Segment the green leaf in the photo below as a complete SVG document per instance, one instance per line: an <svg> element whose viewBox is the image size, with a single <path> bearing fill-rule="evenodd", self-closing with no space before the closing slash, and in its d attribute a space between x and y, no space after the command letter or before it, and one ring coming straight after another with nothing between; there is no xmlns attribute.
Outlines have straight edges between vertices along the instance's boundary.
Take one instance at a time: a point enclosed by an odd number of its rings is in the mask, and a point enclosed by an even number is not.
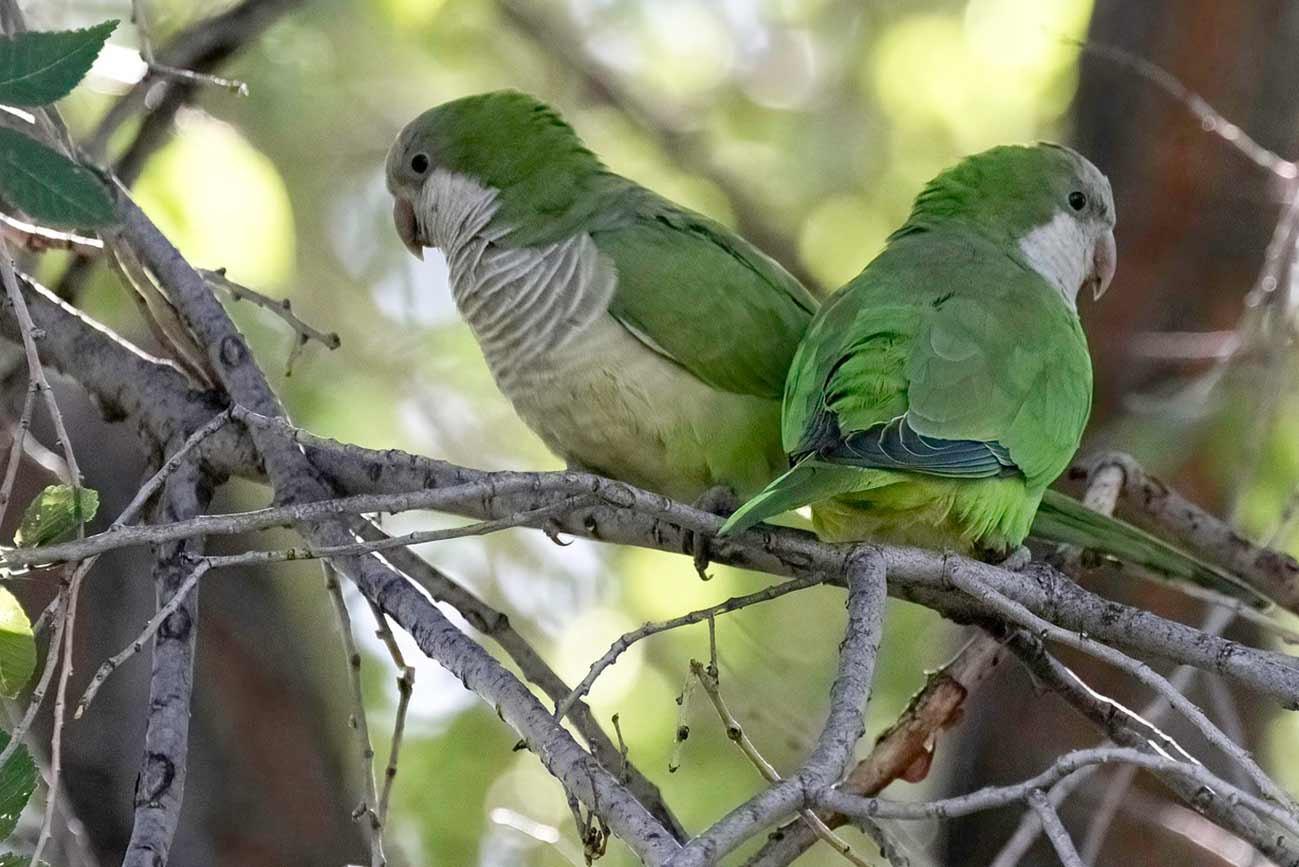
<svg viewBox="0 0 1299 867"><path fill-rule="evenodd" d="M87 29L51 32L27 32L0 39L0 103L16 106L44 106L68 94L85 76L119 21L109 20Z"/></svg>
<svg viewBox="0 0 1299 867"><path fill-rule="evenodd" d="M75 502L73 487L65 485L52 485L47 487L31 501L26 509L18 530L15 534L15 544L19 547L37 547L65 540L73 535L79 523L91 521L96 514L99 503L98 493L93 489L82 487L79 503Z"/></svg>
<svg viewBox="0 0 1299 867"><path fill-rule="evenodd" d="M114 221L113 202L106 187L94 173L22 133L0 126L0 193L15 206L37 221L47 224L80 227L98 226Z"/></svg>
<svg viewBox="0 0 1299 867"><path fill-rule="evenodd" d="M35 766L26 748L20 744L0 770L0 839L8 838L14 831L20 815L30 799L36 785L37 774ZM9 738L8 734L0 731L0 749L7 745ZM0 861L0 867L10 862Z"/></svg>
<svg viewBox="0 0 1299 867"><path fill-rule="evenodd" d="M18 601L9 590L0 586L0 695L11 698L16 697L31 679L36 665L36 645L30 620Z"/></svg>

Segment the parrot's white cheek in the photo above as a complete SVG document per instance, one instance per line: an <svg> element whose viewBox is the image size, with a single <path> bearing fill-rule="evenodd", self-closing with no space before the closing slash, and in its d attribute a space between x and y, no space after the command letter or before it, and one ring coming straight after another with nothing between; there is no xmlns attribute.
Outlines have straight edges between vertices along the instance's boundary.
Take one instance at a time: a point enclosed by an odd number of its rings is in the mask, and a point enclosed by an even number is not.
<svg viewBox="0 0 1299 867"><path fill-rule="evenodd" d="M1080 223L1072 214L1060 211L1048 222L1037 226L1020 239L1019 248L1027 264L1049 283L1057 288L1070 306L1076 307L1076 297L1092 270L1093 244Z"/></svg>

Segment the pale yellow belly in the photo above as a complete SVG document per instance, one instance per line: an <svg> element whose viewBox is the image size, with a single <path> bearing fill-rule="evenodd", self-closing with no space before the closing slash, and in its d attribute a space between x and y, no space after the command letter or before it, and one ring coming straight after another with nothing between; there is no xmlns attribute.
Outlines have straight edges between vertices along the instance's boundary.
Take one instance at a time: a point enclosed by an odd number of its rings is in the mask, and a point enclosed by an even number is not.
<svg viewBox="0 0 1299 867"><path fill-rule="evenodd" d="M717 484L733 488L742 497L755 493L785 468L785 460L779 442L779 401L718 391L702 383L686 370L642 344L611 319L606 319L581 341L583 349L530 367L504 389L520 416L556 454L570 464L637 485L689 503Z"/></svg>

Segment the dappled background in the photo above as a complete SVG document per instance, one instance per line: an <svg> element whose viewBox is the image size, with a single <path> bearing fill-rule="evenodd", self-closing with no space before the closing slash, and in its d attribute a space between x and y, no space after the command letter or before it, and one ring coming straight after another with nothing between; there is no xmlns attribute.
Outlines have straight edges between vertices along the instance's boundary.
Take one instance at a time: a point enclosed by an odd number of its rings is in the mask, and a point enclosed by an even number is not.
<svg viewBox="0 0 1299 867"><path fill-rule="evenodd" d="M1120 45L1169 69L1268 148L1293 156L1299 115L1299 8L1284 2L1005 0L861 2L857 0L310 0L266 3L274 22L218 72L247 83L247 96L207 85L175 117L174 133L130 160L140 203L193 262L293 304L300 317L343 340L333 353L314 345L285 373L292 338L279 320L243 303L232 307L298 425L372 447L398 447L486 469L559 467L499 395L451 301L440 256L411 259L393 234L382 160L395 131L421 111L447 99L499 87L527 88L555 105L613 169L740 230L824 293L858 273L904 216L919 185L958 157L1000 143L1052 137L1076 145L1112 177L1118 202L1120 269L1108 296L1081 306L1097 366L1097 396L1089 446L1122 448L1262 539L1278 531L1299 473L1299 412L1288 345L1289 284L1254 293L1272 351L1259 352L1236 331L1286 193L1280 180L1233 149L1188 108L1116 58L1080 54L1079 39ZM350 812L362 796L347 718L345 662L318 567L300 564L209 576L203 589L193 758L174 863L189 865L335 865L367 857ZM415 651L418 670L387 842L391 864L563 865L581 863L581 849L561 790L491 710ZM765 577L715 566L704 584L685 558L578 541L562 549L534 530L430 545L423 554L507 615L570 684L625 630L759 588ZM617 712L631 759L657 782L689 830L701 829L761 784L701 696L683 711L692 732L669 774L688 660L708 655L708 629L700 624L653 638L635 647L598 680L590 704L604 723ZM779 770L797 765L820 727L842 630L843 592L816 587L717 621L722 692L752 739ZM895 784L889 795L958 793L1038 769L1063 748L1090 744L1092 735L1010 663L938 745L934 769L922 785ZM88 831L64 838L59 863L114 863L127 839L148 665L139 657L110 684L87 717L68 726L67 814ZM961 629L916 606L893 604L863 750L961 641ZM154 594L141 559L107 556L88 587L75 685L138 630ZM1138 789L1119 812L1107 851L1143 864L1231 863L1179 808L1151 809L1158 792ZM157 351L133 304L108 271L53 252L28 263L41 280L114 329ZM74 411L76 449L113 516L134 491L132 439L85 404ZM986 864L1013 827L982 817L970 822L892 826L914 863ZM87 83L62 105L76 136L88 136L117 96L142 74L135 29L125 20ZM1293 728L1247 696L1210 702L1223 726L1241 726L1292 790L1299 784ZM34 28L66 28L131 14L128 0L34 0L23 4ZM392 667L378 641L367 639L366 686L381 757L397 694ZM154 45L233 3L142 2ZM1196 605L1153 588L1107 585L1103 591L1196 620ZM235 482L220 495L222 509L261 504L263 489ZM1076 796L1064 817L1083 828L1104 787ZM1138 706L1149 697L1081 666L1097 685ZM393 531L449 523L444 516L412 514L384 522ZM106 142L112 159L137 138L133 121ZM843 863L822 845L799 864ZM615 840L604 863L634 861ZM1052 863L1042 847L1023 863Z"/></svg>

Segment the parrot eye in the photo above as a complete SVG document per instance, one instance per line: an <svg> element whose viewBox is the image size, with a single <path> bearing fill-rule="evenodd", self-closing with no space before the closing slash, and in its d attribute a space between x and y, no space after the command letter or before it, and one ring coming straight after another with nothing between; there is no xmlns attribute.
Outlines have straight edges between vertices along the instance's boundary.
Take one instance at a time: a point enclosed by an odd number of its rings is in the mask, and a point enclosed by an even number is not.
<svg viewBox="0 0 1299 867"><path fill-rule="evenodd" d="M1071 208L1076 211L1080 212L1087 206L1087 197L1081 191L1074 191L1069 194L1067 201Z"/></svg>
<svg viewBox="0 0 1299 867"><path fill-rule="evenodd" d="M417 174L423 175L429 168L429 159L427 155L423 153L417 153L411 158L410 165L411 169Z"/></svg>

